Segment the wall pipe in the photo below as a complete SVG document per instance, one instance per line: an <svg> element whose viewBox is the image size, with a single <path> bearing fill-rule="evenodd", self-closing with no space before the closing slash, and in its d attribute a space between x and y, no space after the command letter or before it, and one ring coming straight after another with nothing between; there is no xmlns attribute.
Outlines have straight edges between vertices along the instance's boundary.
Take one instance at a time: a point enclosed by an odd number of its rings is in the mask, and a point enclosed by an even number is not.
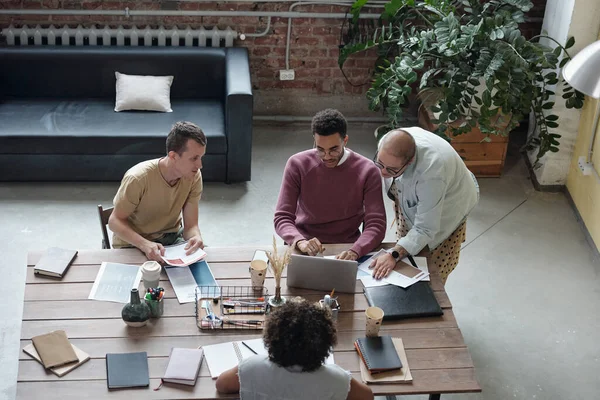
<svg viewBox="0 0 600 400"><path fill-rule="evenodd" d="M268 17L266 29L262 32L256 33L242 33L238 36L241 40L245 40L248 37L256 38L258 37L262 37L267 35L270 29L271 23L271 18L273 17Z"/></svg>
<svg viewBox="0 0 600 400"><path fill-rule="evenodd" d="M30 9L25 10L17 9L0 9L0 15L49 15L47 16L70 15L123 16L128 18L132 16L205 16L228 17L232 16L245 17L269 17L294 18L344 19L348 16L343 13L326 13L304 12L284 12L262 11L211 11L213 10L201 11L159 10L132 10L127 7L124 11L114 10L64 10ZM379 19L380 15L376 14L361 14L360 19Z"/></svg>

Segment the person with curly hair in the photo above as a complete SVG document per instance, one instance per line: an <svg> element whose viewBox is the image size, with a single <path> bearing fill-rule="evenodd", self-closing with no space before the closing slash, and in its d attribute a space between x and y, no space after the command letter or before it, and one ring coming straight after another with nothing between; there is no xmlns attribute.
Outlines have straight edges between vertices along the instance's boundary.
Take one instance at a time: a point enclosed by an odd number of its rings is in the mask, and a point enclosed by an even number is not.
<svg viewBox="0 0 600 400"><path fill-rule="evenodd" d="M274 217L274 226L277 233L286 243L308 255L315 255L321 252L323 243L352 243L351 247L335 256L339 259L356 260L379 246L385 236L386 224L386 217L382 193L382 181L377 168L369 159L348 149L347 121L342 113L334 109L326 109L316 114L311 122L315 148L295 154L287 161ZM362 224L362 234L359 229Z"/></svg>
<svg viewBox="0 0 600 400"><path fill-rule="evenodd" d="M269 355L256 355L243 360L239 365L221 374L216 381L216 388L221 393L240 393L241 400L356 400L369 400L374 398L372 391L368 386L351 377L350 373L335 364L324 364L337 340L336 330L329 311L309 302L303 300L288 302L268 315L263 339Z"/></svg>

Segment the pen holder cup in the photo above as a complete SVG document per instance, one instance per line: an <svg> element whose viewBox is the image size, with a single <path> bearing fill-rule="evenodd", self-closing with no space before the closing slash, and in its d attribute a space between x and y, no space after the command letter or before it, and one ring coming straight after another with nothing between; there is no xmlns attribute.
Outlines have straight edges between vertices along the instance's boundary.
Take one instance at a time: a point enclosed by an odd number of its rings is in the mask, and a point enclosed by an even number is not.
<svg viewBox="0 0 600 400"><path fill-rule="evenodd" d="M337 322L338 314L341 308L337 300L338 299L332 299L331 302L331 310L332 318L334 322ZM323 308L325 308L324 300L320 299L322 300L319 300L319 305Z"/></svg>
<svg viewBox="0 0 600 400"><path fill-rule="evenodd" d="M155 318L159 318L163 315L164 311L164 303L162 299L160 300L151 300L145 299L146 304L149 306L150 310L151 317Z"/></svg>

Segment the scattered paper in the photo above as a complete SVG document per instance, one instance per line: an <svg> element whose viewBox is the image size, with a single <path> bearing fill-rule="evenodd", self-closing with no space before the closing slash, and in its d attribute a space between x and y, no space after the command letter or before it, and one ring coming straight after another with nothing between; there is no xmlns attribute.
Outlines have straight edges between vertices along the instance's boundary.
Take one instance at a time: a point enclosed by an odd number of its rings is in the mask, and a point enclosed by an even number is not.
<svg viewBox="0 0 600 400"><path fill-rule="evenodd" d="M166 272L177 297L178 301L182 304L196 301L195 292L197 286L218 286L210 268L206 261L200 261L189 266L183 267L165 267ZM213 296L216 293L212 292Z"/></svg>
<svg viewBox="0 0 600 400"><path fill-rule="evenodd" d="M377 280L373 278L373 277L369 275L364 275L366 276L362 276L358 279L360 279L364 287L375 287L388 285L387 281L381 280Z"/></svg>
<svg viewBox="0 0 600 400"><path fill-rule="evenodd" d="M427 258L425 257L413 257L413 259L417 265L419 269L427 274L427 276L420 280L426 281L430 281L429 273L428 269ZM402 261L409 262L407 258L406 258Z"/></svg>
<svg viewBox="0 0 600 400"><path fill-rule="evenodd" d="M122 303L128 303L130 299L131 290L139 287L141 276L141 270L140 266L134 265L114 263L103 262L97 275L90 293L88 299L94 300L107 301Z"/></svg>
<svg viewBox="0 0 600 400"><path fill-rule="evenodd" d="M391 271L388 277L377 280L372 278L373 270L369 268L372 261L381 255L386 254L386 250L382 249L366 260L359 264L358 268L363 274L357 274L357 279L360 279L365 287L382 286L386 284L391 284L405 288L406 288L419 281L429 277L429 273L421 270L420 272L415 268L409 265L407 268L417 273L412 276L408 276L396 271ZM426 258L422 257L416 257L425 260L425 269L426 267ZM415 259L415 263L419 266L419 264ZM420 259L421 264L424 262ZM384 282L380 284L377 282Z"/></svg>
<svg viewBox="0 0 600 400"><path fill-rule="evenodd" d="M169 265L182 267L189 265L205 258L207 254L202 249L198 249L193 253L187 256L186 253L185 246L187 245L187 241L179 244L169 246L165 246L165 255L160 257Z"/></svg>

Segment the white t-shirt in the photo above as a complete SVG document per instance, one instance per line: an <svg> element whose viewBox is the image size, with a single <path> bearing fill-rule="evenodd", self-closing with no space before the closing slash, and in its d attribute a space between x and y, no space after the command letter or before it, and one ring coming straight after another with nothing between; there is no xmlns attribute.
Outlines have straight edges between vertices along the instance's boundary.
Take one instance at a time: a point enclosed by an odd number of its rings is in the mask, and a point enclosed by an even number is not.
<svg viewBox="0 0 600 400"><path fill-rule="evenodd" d="M300 367L284 368L270 361L266 355L257 355L244 360L239 364L238 371L240 383L240 400L346 400L350 389L351 374L335 364L324 365L312 372L302 372Z"/></svg>

